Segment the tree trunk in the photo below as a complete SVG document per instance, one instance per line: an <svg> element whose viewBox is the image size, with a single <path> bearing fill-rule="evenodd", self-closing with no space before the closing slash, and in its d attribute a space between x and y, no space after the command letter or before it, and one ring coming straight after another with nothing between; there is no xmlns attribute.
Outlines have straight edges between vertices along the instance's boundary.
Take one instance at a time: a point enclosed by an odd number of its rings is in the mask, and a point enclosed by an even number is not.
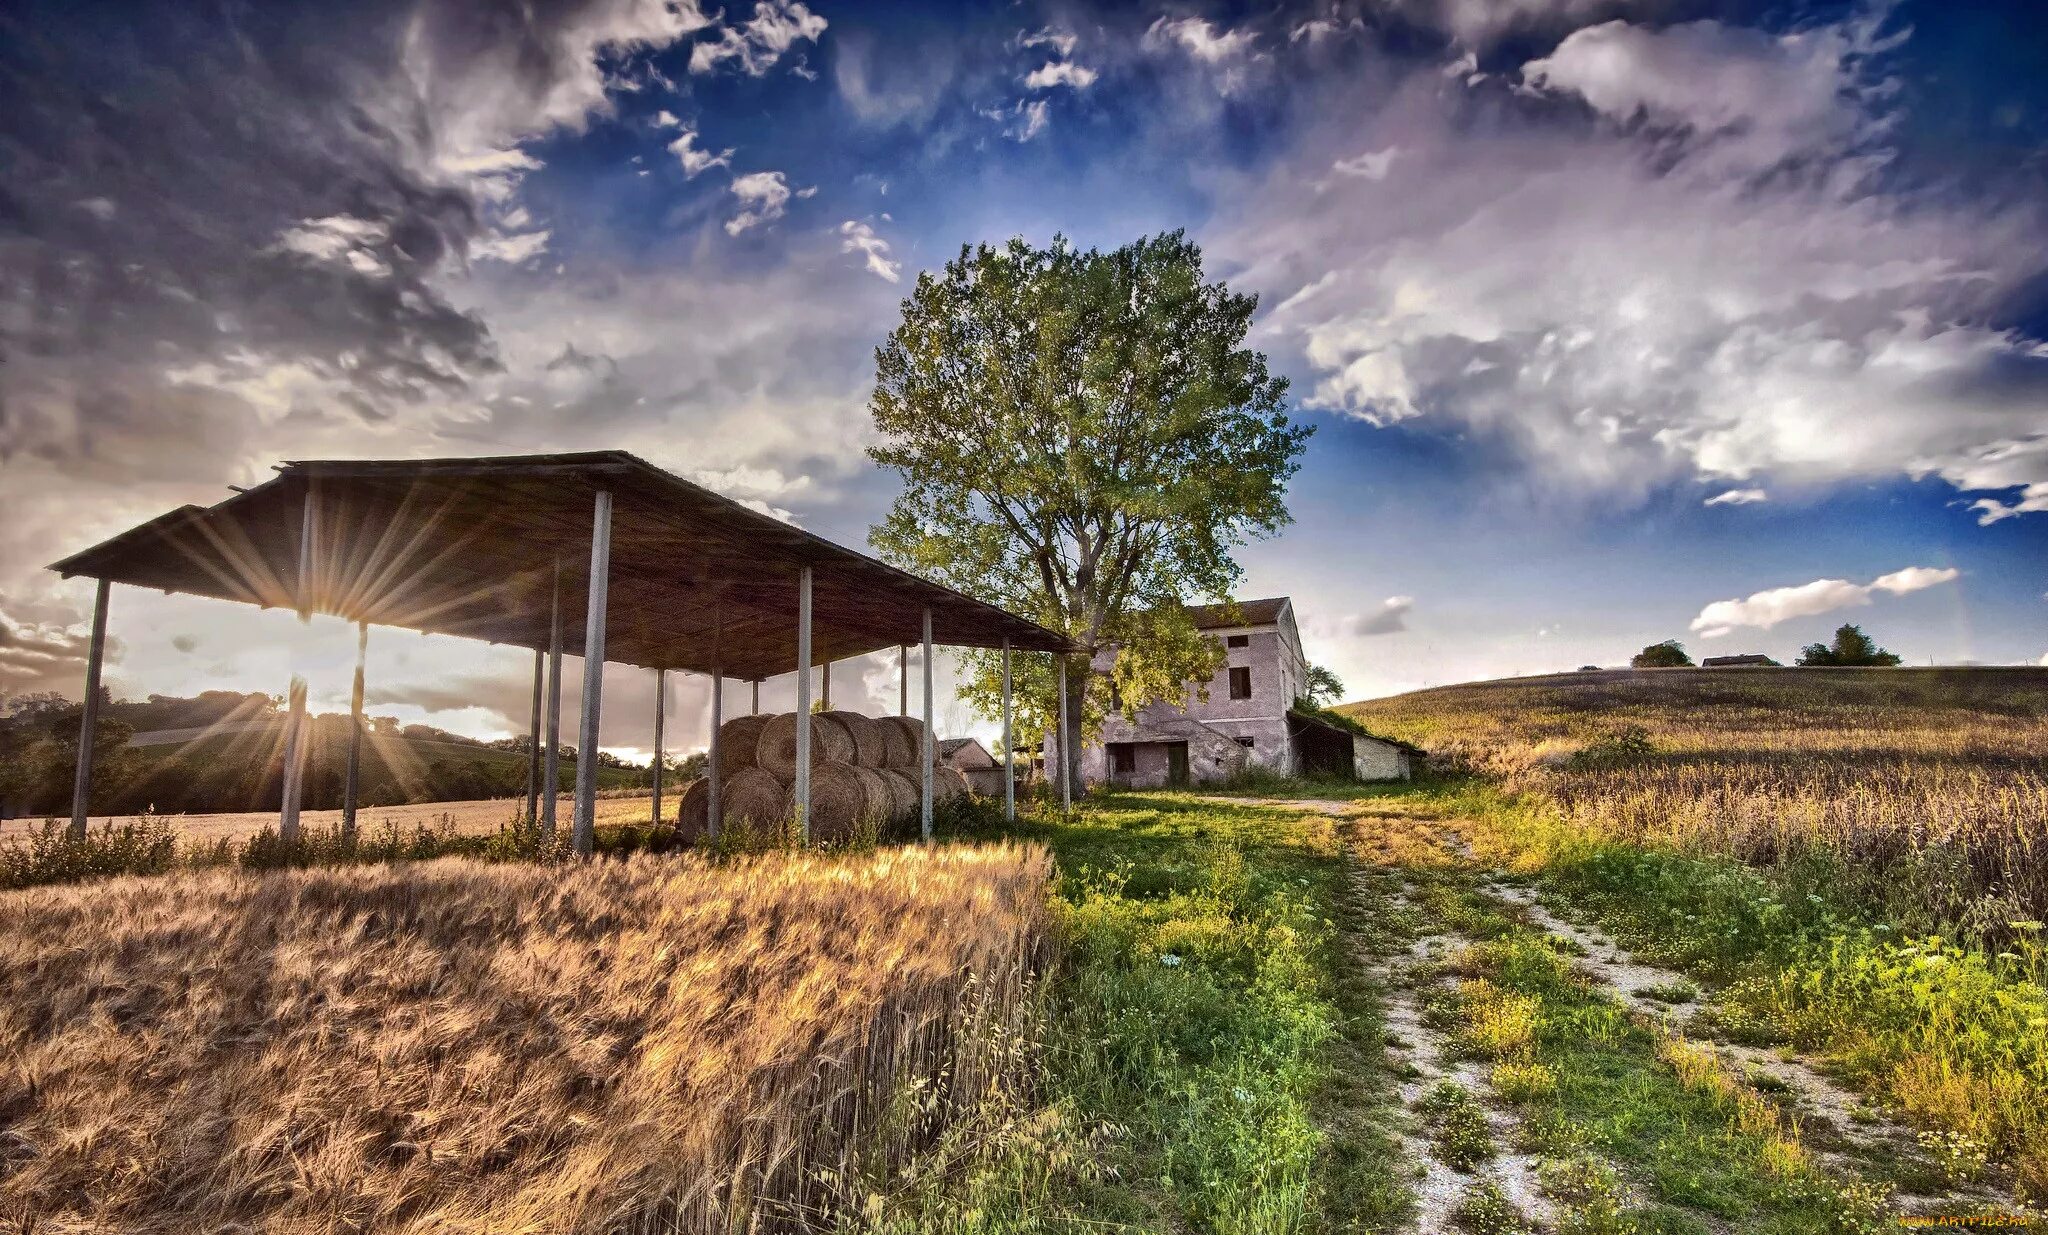
<svg viewBox="0 0 2048 1235"><path fill-rule="evenodd" d="M1067 656L1066 661L1066 716L1070 719L1060 736L1060 772L1070 787L1072 798L1078 802L1084 791L1081 769L1083 706L1089 678L1089 659L1081 656Z"/></svg>

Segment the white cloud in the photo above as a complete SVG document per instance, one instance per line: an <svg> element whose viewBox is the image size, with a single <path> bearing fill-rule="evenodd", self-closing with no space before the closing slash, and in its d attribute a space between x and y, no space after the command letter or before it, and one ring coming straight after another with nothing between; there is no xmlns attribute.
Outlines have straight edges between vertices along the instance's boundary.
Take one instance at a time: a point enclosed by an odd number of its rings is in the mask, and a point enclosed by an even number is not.
<svg viewBox="0 0 2048 1235"><path fill-rule="evenodd" d="M317 262L345 262L353 255L369 251L389 241L389 224L348 216L332 216L323 218L302 220L300 224L280 232L275 248Z"/></svg>
<svg viewBox="0 0 2048 1235"><path fill-rule="evenodd" d="M1416 22L1443 31L1463 46L1484 49L1512 33L1567 30L1592 21L1621 15L1629 11L1656 7L1660 0L1382 0L1385 6Z"/></svg>
<svg viewBox="0 0 2048 1235"><path fill-rule="evenodd" d="M1533 86L1576 95L1610 121L1674 127L1695 139L1694 163L1710 158L1738 171L1763 171L1798 155L1834 151L1874 135L1880 126L1859 103L1886 86L1861 80L1857 65L1873 48L1874 31L1868 23L1845 23L1782 36L1705 20L1655 30L1616 21L1572 32L1548 57L1525 64L1522 77Z"/></svg>
<svg viewBox="0 0 2048 1235"><path fill-rule="evenodd" d="M1067 86L1077 90L1085 89L1094 83L1098 75L1095 70L1069 61L1054 61L1046 64L1026 76L1023 83L1027 89L1038 90Z"/></svg>
<svg viewBox="0 0 2048 1235"><path fill-rule="evenodd" d="M1836 119L1809 78L1834 77L1836 94L1872 109L1869 61L1838 49L1870 45L1864 32L1818 27L1792 49L1678 34L1686 55L1672 61L1698 83L1626 81L1673 122L1535 123L1542 101L1522 101L1505 81L1463 88L1423 69L1337 104L1205 240L1275 304L1258 328L1267 349L1300 348L1306 405L1382 425L1428 416L1505 449L1558 493L1634 496L1679 479L1719 480L1729 489L1935 475L1968 494L1986 522L2048 506L2048 345L1998 322L2048 252L2039 204L2016 197L1880 193L1869 169L1883 156L1884 115ZM1733 89L1747 73L1798 78L1761 92L1803 119L1759 130L1700 83ZM1398 147L1400 177L1329 176L1335 160ZM1575 64L1575 84L1593 78L1576 53L1551 65ZM1757 169L1791 148L1801 153L1765 175Z"/></svg>
<svg viewBox="0 0 2048 1235"><path fill-rule="evenodd" d="M731 159L735 152L734 148L727 148L716 154L696 146L699 134L693 130L686 129L666 147L678 159L688 179L714 167L730 167Z"/></svg>
<svg viewBox="0 0 2048 1235"><path fill-rule="evenodd" d="M754 227L783 217L791 194L784 173L777 171L763 171L736 177L731 184L731 191L741 202L741 211L723 225L728 234L736 236Z"/></svg>
<svg viewBox="0 0 2048 1235"><path fill-rule="evenodd" d="M1802 585L1770 589L1752 594L1747 599L1716 601L1704 607L1689 629L1707 638L1720 637L1742 627L1766 629L1788 620L1869 604L1875 592L1903 595L1954 580L1960 572L1953 568L1907 567L1860 586L1841 579L1821 579Z"/></svg>
<svg viewBox="0 0 2048 1235"><path fill-rule="evenodd" d="M868 270L890 283L898 283L900 275L900 262L888 258L889 244L877 236L872 227L866 223L850 220L842 223L839 230L843 238L842 252L863 252Z"/></svg>
<svg viewBox="0 0 2048 1235"><path fill-rule="evenodd" d="M1398 148L1391 146L1381 150L1362 153L1351 158L1337 160L1332 166L1332 170L1341 175L1359 177L1372 181L1384 181L1390 170L1393 162L1400 152Z"/></svg>
<svg viewBox="0 0 2048 1235"><path fill-rule="evenodd" d="M1374 636L1407 631L1406 620L1414 605L1414 598L1409 596L1394 596L1387 598L1378 609L1362 614L1354 614L1344 619L1340 627L1341 633L1353 636Z"/></svg>
<svg viewBox="0 0 2048 1235"><path fill-rule="evenodd" d="M1198 17L1169 18L1161 16L1149 27L1145 36L1146 43L1155 47L1176 44L1196 59L1211 65L1220 65L1242 58L1253 51L1257 37L1249 29L1227 30Z"/></svg>
<svg viewBox="0 0 2048 1235"><path fill-rule="evenodd" d="M1759 488L1739 488L1724 491L1704 500L1703 505L1708 506L1753 504L1768 501L1768 492Z"/></svg>
<svg viewBox="0 0 2048 1235"><path fill-rule="evenodd" d="M679 128L683 126L683 122L672 113L664 109L657 113L654 119L654 124L659 128Z"/></svg>
<svg viewBox="0 0 2048 1235"><path fill-rule="evenodd" d="M470 250L472 257L482 260L492 260L515 264L522 262L546 250L551 232L545 229L530 232L511 234L494 234L472 243Z"/></svg>
<svg viewBox="0 0 2048 1235"><path fill-rule="evenodd" d="M1034 100L1020 100L1008 107L981 108L980 114L1004 124L1005 135L1020 143L1029 141L1045 130L1049 122L1049 101L1042 98Z"/></svg>
<svg viewBox="0 0 2048 1235"><path fill-rule="evenodd" d="M1069 31L1046 28L1018 35L1019 48L1047 47L1062 57L1071 56L1078 43L1077 36Z"/></svg>
<svg viewBox="0 0 2048 1235"><path fill-rule="evenodd" d="M753 76L765 75L797 42L815 42L829 26L827 21L798 0L758 0L753 17L745 23L722 28L717 37L693 46L688 67L692 73L710 73L729 62L736 63L743 73Z"/></svg>

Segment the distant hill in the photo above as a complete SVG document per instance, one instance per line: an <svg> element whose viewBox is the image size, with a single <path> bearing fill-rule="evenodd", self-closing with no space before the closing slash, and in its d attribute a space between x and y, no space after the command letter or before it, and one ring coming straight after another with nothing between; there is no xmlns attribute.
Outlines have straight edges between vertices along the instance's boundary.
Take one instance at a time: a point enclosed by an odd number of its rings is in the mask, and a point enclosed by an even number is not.
<svg viewBox="0 0 2048 1235"><path fill-rule="evenodd" d="M273 808L280 800L285 722L279 699L259 694L217 691L190 698L155 695L144 701L107 701L101 709L91 810L96 814L229 812ZM484 742L423 725L400 726L392 718L372 718L363 746L359 802L368 807L523 795L528 770L525 738ZM69 813L79 708L74 702L43 696L17 702L13 714L0 718L0 815L15 817ZM307 809L335 809L342 801L350 724L345 714L313 717L303 802ZM649 770L601 754L597 780L602 789L628 788L649 783ZM574 786L575 751L565 746L559 774L564 790Z"/></svg>
<svg viewBox="0 0 2048 1235"><path fill-rule="evenodd" d="M1335 709L1377 731L1477 767L1573 748L1637 727L1649 741L1674 752L1714 749L1720 759L1773 756L1825 733L1831 748L1963 744L1987 758L2027 758L2025 738L2048 725L2048 668L1986 667L1846 669L1745 667L1729 669L1600 670L1468 683L1342 705ZM2035 751L2032 760L2048 760L2048 752Z"/></svg>

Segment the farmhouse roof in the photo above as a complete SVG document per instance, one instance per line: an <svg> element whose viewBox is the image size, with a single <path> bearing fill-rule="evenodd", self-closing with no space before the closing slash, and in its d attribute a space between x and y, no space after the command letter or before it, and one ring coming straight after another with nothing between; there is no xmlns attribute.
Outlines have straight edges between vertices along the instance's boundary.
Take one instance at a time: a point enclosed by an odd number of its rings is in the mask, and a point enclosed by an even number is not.
<svg viewBox="0 0 2048 1235"><path fill-rule="evenodd" d="M565 647L582 647L595 493L613 495L606 660L759 680L796 669L799 569L813 568L813 664L920 641L927 607L938 644L1043 651L1069 650L1067 638L1003 609L934 583L749 508L622 451L603 452L400 461L348 460L285 462L272 479L209 507L183 506L52 565L61 573L273 607L306 609L358 621L539 649L548 647L554 598L559 595ZM301 537L307 509L312 510L308 583L300 590Z"/></svg>
<svg viewBox="0 0 2048 1235"><path fill-rule="evenodd" d="M1776 663L1766 655L1758 654L1736 654L1722 656L1706 657L1701 662L1702 667L1771 666Z"/></svg>
<svg viewBox="0 0 2048 1235"><path fill-rule="evenodd" d="M1230 627L1266 625L1276 623L1291 601L1287 596L1248 600L1239 600L1227 604L1186 606L1187 612L1198 629L1214 629Z"/></svg>

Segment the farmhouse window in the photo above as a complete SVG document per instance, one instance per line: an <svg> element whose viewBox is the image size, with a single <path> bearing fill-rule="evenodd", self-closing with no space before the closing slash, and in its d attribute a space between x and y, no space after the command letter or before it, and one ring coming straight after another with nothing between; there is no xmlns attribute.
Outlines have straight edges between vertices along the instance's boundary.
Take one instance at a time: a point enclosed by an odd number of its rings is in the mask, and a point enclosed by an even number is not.
<svg viewBox="0 0 2048 1235"><path fill-rule="evenodd" d="M1128 776L1136 772L1135 749L1131 743L1111 743L1109 747L1113 775Z"/></svg>
<svg viewBox="0 0 2048 1235"><path fill-rule="evenodd" d="M1235 634L1226 637L1226 643L1228 648L1247 648L1249 644L1249 634Z"/></svg>
<svg viewBox="0 0 2048 1235"><path fill-rule="evenodd" d="M1251 671L1248 667L1234 667L1229 670L1229 695L1232 700L1246 700L1252 698Z"/></svg>
<svg viewBox="0 0 2048 1235"><path fill-rule="evenodd" d="M1242 747L1250 749L1255 747L1255 738L1252 736L1239 736L1234 740Z"/></svg>

